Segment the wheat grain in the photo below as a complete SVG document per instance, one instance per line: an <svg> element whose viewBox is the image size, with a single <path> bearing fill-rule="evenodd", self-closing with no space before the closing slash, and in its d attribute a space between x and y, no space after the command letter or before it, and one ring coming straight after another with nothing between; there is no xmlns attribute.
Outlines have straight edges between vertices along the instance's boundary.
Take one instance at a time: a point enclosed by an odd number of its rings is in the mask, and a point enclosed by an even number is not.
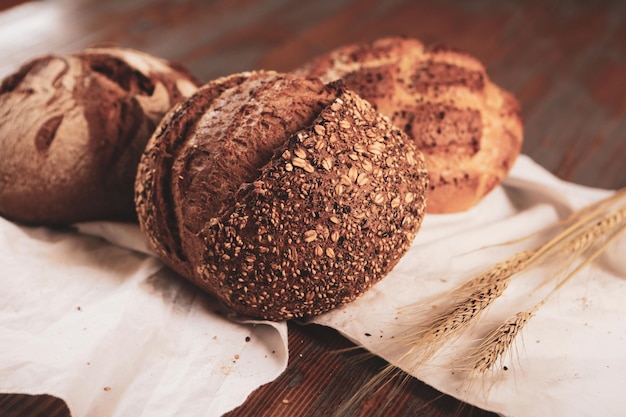
<svg viewBox="0 0 626 417"><path fill-rule="evenodd" d="M617 199L614 195L593 205L594 209L583 209L584 215L571 215L572 221L569 227L541 246L520 252L488 269L444 296L453 301L448 308L425 323L411 329L403 339L410 346L405 357L412 357L412 362L418 365L427 361L442 347L467 328L472 323L478 320L491 304L502 295L515 275L557 255L565 271L572 262L601 238L609 235L626 219L626 203L598 218L599 214ZM623 196L623 189L618 195Z"/></svg>
<svg viewBox="0 0 626 417"><path fill-rule="evenodd" d="M526 324L547 301L549 297L565 285L574 276L603 252L610 243L626 229L626 203L611 210L614 205L626 196L626 187L605 199L585 207L557 224L566 228L540 247L520 252L482 273L457 289L443 296L453 298L452 307L434 318L425 326L413 326L405 337L395 339L395 352L399 352L394 362L407 371L419 366L454 334L459 332L480 315L507 287L513 275L524 271L540 261L549 260L559 263L573 263L577 255L583 255L583 260L560 281L547 296L530 309L519 312L498 326L484 337L480 343L469 351L451 370L471 370L483 373L491 369L509 351ZM383 384L385 380L400 375L402 371L389 364L356 394L351 401L352 406L370 392Z"/></svg>
<svg viewBox="0 0 626 417"><path fill-rule="evenodd" d="M524 326L536 312L540 306L538 305L530 309L518 313L501 324L484 338L480 344L471 353L467 355L466 360L473 362L472 369L479 372L484 372L488 370L509 350L518 334Z"/></svg>
<svg viewBox="0 0 626 417"><path fill-rule="evenodd" d="M584 254L583 260L575 266L570 266L570 270L562 280L538 303L530 309L520 312L500 325L486 336L478 346L470 351L463 362L473 362L472 369L479 372L484 372L490 369L511 347L515 338L529 320L550 297L559 290L585 267L595 260L606 248L613 241L626 230L626 204L618 207L612 212L606 214L592 223L592 225L585 228L566 243L565 251L571 253Z"/></svg>

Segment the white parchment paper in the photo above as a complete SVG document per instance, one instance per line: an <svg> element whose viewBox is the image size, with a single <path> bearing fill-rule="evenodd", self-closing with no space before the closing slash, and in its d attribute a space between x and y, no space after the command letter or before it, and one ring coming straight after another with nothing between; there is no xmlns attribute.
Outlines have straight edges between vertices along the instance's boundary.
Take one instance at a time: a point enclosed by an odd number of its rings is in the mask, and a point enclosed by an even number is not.
<svg viewBox="0 0 626 417"><path fill-rule="evenodd" d="M106 223L88 223L63 231L19 226L0 217L0 393L52 394L65 400L74 416L219 416L241 404L253 389L276 378L288 365L287 328L285 323L254 322L242 323L230 317L213 300L167 270L152 256L137 226ZM614 243L597 263L582 272L539 311L524 329L512 356L504 359L507 371L494 372L484 379L453 372L455 359L472 340L461 338L425 367L403 367L410 373L443 392L480 407L511 417L558 416L626 416L626 397L622 393L626 375L626 237ZM498 245L527 235L610 193L560 181L522 155L506 182L476 207L459 215L428 215L412 247L393 272L358 301L312 320L334 328L355 342L397 365L401 358L393 340L418 318L414 305L425 311L433 308L438 295L469 278L471 274L541 240L541 236L511 245ZM483 321L495 323L529 300L531 291L552 270L537 269L512 285Z"/></svg>
<svg viewBox="0 0 626 417"><path fill-rule="evenodd" d="M405 350L399 350L402 336L438 306L441 294L470 278L473 274L525 248L535 247L541 241L541 235L514 244L500 245L521 238L552 224L577 209L608 195L608 191L587 188L560 181L523 155L518 160L505 185L495 190L480 204L467 212L449 215L427 215L412 247L391 274L360 299L344 307L316 318L313 322L335 328L344 335L439 390L474 405L510 417L626 416L626 267L626 235L613 243L598 262L582 271L549 300L527 324L510 353L494 371L482 377L459 371L457 365L469 346L477 342L470 336L457 338L427 364L414 364L403 357ZM480 321L490 327L533 303L541 289L536 286L556 271L546 267L532 270L515 280L500 299ZM480 334L479 326L472 331Z"/></svg>
<svg viewBox="0 0 626 417"><path fill-rule="evenodd" d="M241 404L253 390L277 377L287 366L287 331L285 323L240 323L227 317L218 304L161 265L155 258L143 253L148 250L137 226L101 223L79 225L80 232L21 227L0 218L0 393L50 394L65 400L73 416L219 416ZM99 235L109 241L85 234Z"/></svg>

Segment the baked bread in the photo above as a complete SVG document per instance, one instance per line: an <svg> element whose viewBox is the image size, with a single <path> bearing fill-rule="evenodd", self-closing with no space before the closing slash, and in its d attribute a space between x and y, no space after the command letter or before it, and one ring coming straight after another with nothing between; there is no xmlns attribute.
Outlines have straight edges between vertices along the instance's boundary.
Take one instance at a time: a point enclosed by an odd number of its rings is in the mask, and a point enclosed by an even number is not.
<svg viewBox="0 0 626 417"><path fill-rule="evenodd" d="M16 72L4 79L0 85L0 214L13 220L36 224L62 224L101 219L129 221L136 220L133 198L137 163L147 141L165 112L181 99L197 90L198 83L190 73L181 67L138 51L116 47L89 48L78 53L62 56L43 56L26 63Z"/></svg>
<svg viewBox="0 0 626 417"><path fill-rule="evenodd" d="M315 315L355 299L388 273L409 247L420 226L424 209L427 178L421 154L409 138L358 96L338 83L325 85L320 81L267 71L236 74L210 82L166 115L150 140L139 165L136 184L136 202L140 225L157 253L168 265L242 315L272 320L279 320Z"/></svg>
<svg viewBox="0 0 626 417"><path fill-rule="evenodd" d="M513 96L490 81L483 65L476 59L465 53L441 46L425 46L417 39L394 37L381 39L369 44L355 44L342 47L314 59L293 72L301 76L316 77L327 83L340 79L410 136L424 154L430 181L427 209L427 213L447 213L463 211L478 203L484 196L504 179L521 150L523 133L519 104Z"/></svg>

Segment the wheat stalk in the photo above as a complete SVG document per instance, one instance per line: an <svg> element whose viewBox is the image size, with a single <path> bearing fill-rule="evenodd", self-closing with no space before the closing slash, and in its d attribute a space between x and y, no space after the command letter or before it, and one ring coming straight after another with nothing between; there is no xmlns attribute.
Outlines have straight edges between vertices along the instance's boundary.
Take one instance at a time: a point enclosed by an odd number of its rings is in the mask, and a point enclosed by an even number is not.
<svg viewBox="0 0 626 417"><path fill-rule="evenodd" d="M504 354L509 351L514 341L525 325L546 302L578 273L596 259L626 228L626 205L622 205L613 212L609 213L596 221L593 225L576 235L572 240L568 242L565 251L571 253L585 252L596 243L595 248L572 270L540 301L529 309L519 312L505 321L490 333L473 349L467 354L466 358L462 363L470 362L472 371L484 372L491 369ZM601 239L599 244L596 240Z"/></svg>
<svg viewBox="0 0 626 417"><path fill-rule="evenodd" d="M458 288L448 293L445 297L455 300L448 308L425 323L410 331L403 337L404 345L410 347L402 357L404 361L410 360L415 367L426 362L441 348L457 335L466 330L470 324L475 322L492 303L502 295L515 275L550 258L556 253L565 265L590 247L598 238L606 235L624 220L626 209L624 205L598 219L602 212L626 195L626 188L575 213L563 222L569 226L541 246L520 252L486 270Z"/></svg>
<svg viewBox="0 0 626 417"><path fill-rule="evenodd" d="M482 273L457 289L446 294L454 300L452 307L432 320L429 325L419 327L407 336L394 339L398 342L397 350L404 353L395 359L394 364L389 364L356 394L351 404L357 402L369 392L384 383L387 378L394 378L403 374L401 368L407 370L414 369L414 364L420 365L424 364L423 359L429 357L454 334L460 331L476 318L503 292L514 275L524 271L540 261L544 261L554 255L559 255L550 259L557 263L571 264L577 255L584 255L594 245L595 249L574 268L554 287L548 295L531 308L519 312L498 326L488 334L460 361L461 367L454 367L458 370L471 370L483 373L492 369L499 359L511 349L518 335L529 321L553 294L557 292L582 269L598 257L614 239L626 230L626 203L611 211L614 205L626 196L626 187L604 199L596 202L574 213L566 219L554 224L565 229L540 247L520 252Z"/></svg>
<svg viewBox="0 0 626 417"><path fill-rule="evenodd" d="M421 353L420 361L426 361L444 344L449 341L451 337L465 329L473 320L480 316L485 309L506 290L513 275L522 269L531 254L523 252L514 259L500 263L493 268L477 277L475 281L460 290L465 291L473 287L472 292L463 299L455 303L445 311L435 317L425 326L412 333L411 338L416 346L422 346Z"/></svg>

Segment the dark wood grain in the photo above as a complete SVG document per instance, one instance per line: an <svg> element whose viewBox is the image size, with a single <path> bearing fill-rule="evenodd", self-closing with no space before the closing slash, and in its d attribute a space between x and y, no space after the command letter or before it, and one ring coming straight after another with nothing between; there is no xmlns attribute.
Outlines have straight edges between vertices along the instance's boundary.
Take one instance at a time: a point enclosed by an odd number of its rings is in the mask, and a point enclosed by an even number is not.
<svg viewBox="0 0 626 417"><path fill-rule="evenodd" d="M590 1L492 0L453 1L449 0L412 1L408 0L326 0L310 2L291 0L214 0L158 1L138 0L52 0L19 4L19 0L0 0L0 78L17 68L24 61L40 54L69 52L97 43L111 43L136 48L185 64L202 81L235 72L259 68L287 71L315 56L345 43L369 41L383 36L400 34L416 37L428 43L446 43L474 55L486 65L493 81L516 94L522 104L525 133L524 153L561 178L593 187L618 188L626 185L626 2L619 0ZM275 381L256 390L242 406L227 415L231 417L250 416L330 416L385 364L375 357L361 362L358 351L337 352L353 345L331 329L289 323L290 360L287 371ZM416 380L397 380L364 398L348 415L493 416L488 412L470 407L443 395ZM51 396L0 395L0 417L60 416L70 415L62 401Z"/></svg>

